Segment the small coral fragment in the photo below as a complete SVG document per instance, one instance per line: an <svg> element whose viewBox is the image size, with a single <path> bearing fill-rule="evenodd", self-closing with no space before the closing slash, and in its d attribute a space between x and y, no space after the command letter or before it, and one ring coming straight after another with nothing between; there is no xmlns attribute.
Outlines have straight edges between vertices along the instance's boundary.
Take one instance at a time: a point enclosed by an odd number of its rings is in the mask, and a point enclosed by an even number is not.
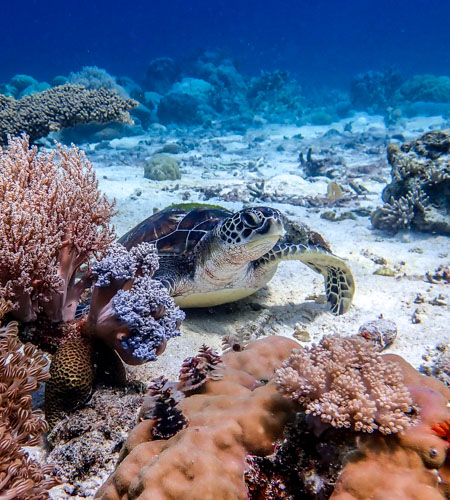
<svg viewBox="0 0 450 500"><path fill-rule="evenodd" d="M180 370L179 381L177 388L182 391L194 391L203 385L209 378L217 379L221 375L216 372L215 371L218 365L222 362L221 358L216 351L203 344L201 347L198 355L194 357L189 357L185 359Z"/></svg>

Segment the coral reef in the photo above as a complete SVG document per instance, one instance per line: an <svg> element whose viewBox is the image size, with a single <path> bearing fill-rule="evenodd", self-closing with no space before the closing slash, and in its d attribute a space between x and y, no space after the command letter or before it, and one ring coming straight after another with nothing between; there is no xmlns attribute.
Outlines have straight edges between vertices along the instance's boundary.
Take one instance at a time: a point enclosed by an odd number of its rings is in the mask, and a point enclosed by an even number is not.
<svg viewBox="0 0 450 500"><path fill-rule="evenodd" d="M87 89L82 86L67 84L37 93L25 96L18 100L0 94L0 144L6 144L8 135L17 135L25 133L29 136L31 142L48 135L49 132L92 122L101 123L115 122L126 123L133 123L128 111L137 105L136 101L121 98L115 91L103 88L93 89Z"/></svg>
<svg viewBox="0 0 450 500"><path fill-rule="evenodd" d="M382 194L384 205L372 213L372 223L375 228L393 232L403 229L411 228L421 231L428 231L443 234L450 234L450 225L449 221L450 209L449 199L450 187L450 131L431 131L420 136L415 140L404 144L400 147L394 144L390 144L387 149L387 157L392 168L391 172L392 182L385 187Z"/></svg>
<svg viewBox="0 0 450 500"><path fill-rule="evenodd" d="M145 242L128 251L120 244L112 243L105 258L91 265L94 284L88 313L76 323L71 338L66 337L53 357L50 370L52 377L46 386L45 399L46 416L51 428L66 413L86 401L92 393L94 379L110 373L109 379L112 383L123 384L126 378L122 364L117 355L128 364L140 364L153 360L164 351L167 341L172 337L180 335L179 326L185 314L177 307L164 286L151 278L158 265L158 259L155 246Z"/></svg>
<svg viewBox="0 0 450 500"><path fill-rule="evenodd" d="M202 387L202 393L189 396L182 400L178 406L188 420L189 425L168 440L152 440L153 420L144 420L131 433L121 453L121 461L116 471L95 496L102 499L136 498L145 490L145 495L154 498L247 499L247 493L243 478L246 454L251 453L263 455L272 453L274 440L280 436L287 420L292 412L292 403L278 394L273 382L265 383L273 378L276 369L297 343L283 337L271 337L251 344L243 351L223 355L224 367L219 369L223 376L219 381L208 380Z"/></svg>
<svg viewBox="0 0 450 500"><path fill-rule="evenodd" d="M296 348L277 372L277 387L281 394L285 395L304 406L307 415L319 416L322 421L335 427L371 433L377 430L383 434L399 433L415 423L410 395L405 385L400 367L383 359L374 345L359 337L344 338L328 335L323 337L319 344L313 346L309 349L302 347Z"/></svg>
<svg viewBox="0 0 450 500"><path fill-rule="evenodd" d="M415 75L403 82L396 92L396 98L400 101L415 101L438 102L450 102L450 77L446 76L424 75Z"/></svg>
<svg viewBox="0 0 450 500"><path fill-rule="evenodd" d="M403 82L403 78L400 73L392 69L383 72L371 71L361 74L355 76L352 83L350 93L351 104L357 109L367 110L377 113L384 113L387 107L391 106L394 100L395 93L399 88Z"/></svg>
<svg viewBox="0 0 450 500"><path fill-rule="evenodd" d="M359 337L343 338L328 335L320 345L305 351L303 371L313 384L324 380L316 371L325 366L330 389L328 401L320 401L324 410L315 415L308 411L308 401L277 395L276 384L285 393L298 392L298 375L288 389L286 379L293 380L286 366L299 363L299 344L283 337L268 337L223 355L223 364L215 369L222 377L210 380L185 397L177 406L187 419L189 425L168 439L154 439L155 420L144 420L131 432L123 449L117 469L95 496L104 500L129 499L142 497L184 499L264 498L269 499L343 499L390 498L445 499L450 487L449 465L446 459L448 447L449 391L436 380L422 375L396 355L380 355L372 344ZM321 417L329 412L332 392L339 393L340 402L332 410L339 414L333 427L330 419ZM360 414L353 413L342 417L351 392L355 395L352 406L359 407ZM175 386L164 381L158 382L158 393ZM345 379L348 387L342 390L337 389L338 379ZM145 414L154 401L150 398L143 406L141 414ZM364 416L377 407L375 421ZM281 368L282 359L288 357L292 347L296 348Z"/></svg>
<svg viewBox="0 0 450 500"><path fill-rule="evenodd" d="M114 77L113 77L105 70L96 66L84 66L80 72L72 72L69 74L67 83L73 85L82 86L86 89L91 90L98 90L102 88L117 92L123 99L128 99L129 97L123 87L119 85Z"/></svg>
<svg viewBox="0 0 450 500"><path fill-rule="evenodd" d="M144 170L144 177L147 178L160 181L163 180L176 180L181 178L181 175L179 165L179 161L171 155L163 153L156 153L145 163Z"/></svg>
<svg viewBox="0 0 450 500"><path fill-rule="evenodd" d="M55 151L39 153L36 147L29 147L29 140L25 135L20 138L10 138L8 146L0 150L0 210L2 214L0 221L0 296L13 302L13 317L25 322L35 320L41 315L53 322L68 321L75 317L76 306L82 294L90 283L86 273L80 273L80 268L87 265L92 257L101 256L115 237L108 224L113 214L113 205L98 190L93 168L83 152L75 148L65 148L58 144Z"/></svg>
<svg viewBox="0 0 450 500"><path fill-rule="evenodd" d="M40 443L42 433L48 431L48 426L40 410L32 410L32 402L31 393L39 388L42 382L48 379L48 360L33 345L28 343L24 345L18 340L18 326L16 322L11 322L0 328L0 414L1 418L0 431L0 498L7 500L11 499L24 500L37 500L48 498L47 490L56 485L58 481L53 474L53 467L49 465L40 466L36 461L29 456L23 447L36 445ZM2 313L8 309L2 301Z"/></svg>

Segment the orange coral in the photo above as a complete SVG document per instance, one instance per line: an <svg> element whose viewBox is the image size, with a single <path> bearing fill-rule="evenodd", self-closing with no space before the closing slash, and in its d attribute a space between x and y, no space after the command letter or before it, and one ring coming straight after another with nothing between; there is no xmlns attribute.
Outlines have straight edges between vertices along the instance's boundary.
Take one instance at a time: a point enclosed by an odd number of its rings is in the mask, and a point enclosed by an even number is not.
<svg viewBox="0 0 450 500"><path fill-rule="evenodd" d="M24 322L34 320L41 311L52 321L67 321L74 318L78 300L88 284L86 278L78 275L81 266L88 263L91 257L102 255L115 236L108 225L113 212L111 203L99 193L93 168L84 153L74 147L68 149L58 144L55 151L38 153L37 147L29 147L29 139L25 135L19 138L10 138L8 147L0 149L0 214L0 296L12 301L14 305L13 315Z"/></svg>
<svg viewBox="0 0 450 500"><path fill-rule="evenodd" d="M432 424L431 428L435 433L446 440L450 443L450 419L447 420L433 425Z"/></svg>

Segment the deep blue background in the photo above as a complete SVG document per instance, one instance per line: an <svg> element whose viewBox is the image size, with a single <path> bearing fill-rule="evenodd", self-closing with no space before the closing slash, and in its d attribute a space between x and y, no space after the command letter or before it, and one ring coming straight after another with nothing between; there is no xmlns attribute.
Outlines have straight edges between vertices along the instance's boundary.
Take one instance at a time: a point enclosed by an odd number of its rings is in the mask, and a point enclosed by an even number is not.
<svg viewBox="0 0 450 500"><path fill-rule="evenodd" d="M41 80L50 80L53 76L80 70L83 65L97 65L116 75L128 75L139 81L143 78L148 61L159 56L183 57L191 55L202 48L222 48L237 61L242 72L254 74L263 69L288 69L306 85L347 86L354 73L371 69L384 69L393 66L407 74L421 73L450 74L450 0L442 0L184 0L110 1L104 0L38 0L4 0L0 6L0 45L1 49L0 82L5 82L17 73L30 74Z"/></svg>

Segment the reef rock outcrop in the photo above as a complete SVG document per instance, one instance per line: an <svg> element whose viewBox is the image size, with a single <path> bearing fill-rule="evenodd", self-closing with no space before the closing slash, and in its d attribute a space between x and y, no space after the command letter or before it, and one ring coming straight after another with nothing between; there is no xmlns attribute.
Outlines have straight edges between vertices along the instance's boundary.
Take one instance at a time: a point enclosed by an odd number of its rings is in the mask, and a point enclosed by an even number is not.
<svg viewBox="0 0 450 500"><path fill-rule="evenodd" d="M375 228L393 232L403 229L411 229L449 235L450 233L450 130L428 132L410 142L400 145L390 144L387 149L387 157L392 168L391 173L392 181L384 189L382 195L384 205L376 210L372 215L372 223Z"/></svg>

